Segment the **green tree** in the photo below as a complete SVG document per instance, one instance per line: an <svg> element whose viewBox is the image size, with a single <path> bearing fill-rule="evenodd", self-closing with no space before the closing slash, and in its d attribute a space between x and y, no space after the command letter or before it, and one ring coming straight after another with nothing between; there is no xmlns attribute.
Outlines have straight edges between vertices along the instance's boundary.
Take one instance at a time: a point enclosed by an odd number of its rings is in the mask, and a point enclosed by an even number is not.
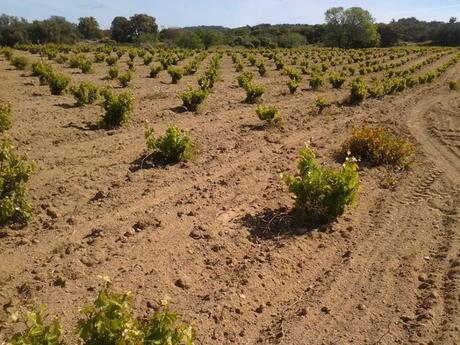
<svg viewBox="0 0 460 345"><path fill-rule="evenodd" d="M397 44L399 40L399 35L397 31L390 25L384 24L379 24L377 29L381 39L380 40L380 46L383 47L389 47L393 46Z"/></svg>
<svg viewBox="0 0 460 345"><path fill-rule="evenodd" d="M200 38L204 45L205 49L207 49L211 47L212 46L218 45L223 43L224 39L222 33L219 32L215 30L209 29L200 29L196 31L196 33Z"/></svg>
<svg viewBox="0 0 460 345"><path fill-rule="evenodd" d="M80 19L79 17L79 22L77 27L80 34L86 39L97 39L101 37L101 31L99 27L99 23L97 21L94 17L81 17Z"/></svg>
<svg viewBox="0 0 460 345"><path fill-rule="evenodd" d="M238 36L234 37L230 43L233 46L243 46L247 48L254 48L256 45L255 39L253 37L246 35L244 36Z"/></svg>
<svg viewBox="0 0 460 345"><path fill-rule="evenodd" d="M290 32L281 35L278 40L278 45L283 48L291 48L300 46L306 44L306 40L305 36L304 36L299 33L294 32Z"/></svg>
<svg viewBox="0 0 460 345"><path fill-rule="evenodd" d="M14 23L5 27L5 28L0 31L0 45L13 46L19 43L27 43L29 40L29 36L27 30L27 25L22 23Z"/></svg>
<svg viewBox="0 0 460 345"><path fill-rule="evenodd" d="M449 23L444 24L437 32L434 38L434 43L442 45L448 45L455 46L460 44L460 23L450 20Z"/></svg>
<svg viewBox="0 0 460 345"><path fill-rule="evenodd" d="M131 17L129 22L130 24L130 33L131 41L136 42L144 41L147 38L148 41L154 40L155 41L158 37L158 26L154 17L144 14L136 14Z"/></svg>
<svg viewBox="0 0 460 345"><path fill-rule="evenodd" d="M175 42L178 46L182 48L195 49L202 49L205 47L204 44L199 35L194 32L189 31L185 31Z"/></svg>
<svg viewBox="0 0 460 345"><path fill-rule="evenodd" d="M76 42L79 37L76 25L67 21L64 17L57 16L53 16L48 19L41 21L35 21L28 27L29 31L29 36L32 42L41 44L46 43L64 43L71 44Z"/></svg>
<svg viewBox="0 0 460 345"><path fill-rule="evenodd" d="M122 16L118 16L113 19L113 20L111 24L111 28L110 30L112 39L118 42L129 42L131 38L130 33L130 21L126 18Z"/></svg>
<svg viewBox="0 0 460 345"><path fill-rule="evenodd" d="M3 13L0 17L0 45L12 46L18 43L26 43L29 39L28 35L27 28L29 24L25 19L7 15Z"/></svg>
<svg viewBox="0 0 460 345"><path fill-rule="evenodd" d="M402 40L408 42L422 42L430 40L435 32L444 24L441 22L429 22L420 21L413 17L408 18L403 18L396 21L392 21L389 25L395 29L398 33L401 39Z"/></svg>
<svg viewBox="0 0 460 345"><path fill-rule="evenodd" d="M326 45L335 46L341 47L344 46L345 36L344 28L345 18L344 7L334 7L329 9L325 13L325 20L327 28L323 39Z"/></svg>
<svg viewBox="0 0 460 345"><path fill-rule="evenodd" d="M374 19L369 12L359 7L352 7L346 10L342 7L335 7L327 10L325 14L326 28L326 32L324 36L324 44L331 46L335 46L345 48L359 48L370 47L378 45L380 39Z"/></svg>

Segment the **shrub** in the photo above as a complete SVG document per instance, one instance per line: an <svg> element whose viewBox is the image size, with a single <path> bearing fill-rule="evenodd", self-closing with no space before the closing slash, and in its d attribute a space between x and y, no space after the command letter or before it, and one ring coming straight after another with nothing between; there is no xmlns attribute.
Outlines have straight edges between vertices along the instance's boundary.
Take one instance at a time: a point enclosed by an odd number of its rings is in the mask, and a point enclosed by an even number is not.
<svg viewBox="0 0 460 345"><path fill-rule="evenodd" d="M415 87L419 85L419 80L417 76L409 76L405 78L404 77L405 85L406 87L411 88ZM401 91L403 91L402 89Z"/></svg>
<svg viewBox="0 0 460 345"><path fill-rule="evenodd" d="M97 53L95 53L94 58L95 62L98 63L105 61L106 57L107 57L105 53L99 52Z"/></svg>
<svg viewBox="0 0 460 345"><path fill-rule="evenodd" d="M69 67L74 68L79 68L82 72L83 73L87 73L91 72L92 62L93 61L80 54L78 55L74 55L70 58L69 63Z"/></svg>
<svg viewBox="0 0 460 345"><path fill-rule="evenodd" d="M99 90L97 86L88 82L83 82L78 86L72 86L69 91L76 100L76 105L79 106L85 105L92 104L96 101L99 95Z"/></svg>
<svg viewBox="0 0 460 345"><path fill-rule="evenodd" d="M141 343L142 337L139 323L132 314L131 307L131 293L118 294L110 289L110 284L100 291L93 305L88 305L80 310L85 317L77 321L76 332L83 341L85 345L94 345L105 344L109 345L122 344L134 344Z"/></svg>
<svg viewBox="0 0 460 345"><path fill-rule="evenodd" d="M259 119L271 124L271 123L275 124L279 126L282 126L283 120L281 116L280 111L277 107L273 106L268 106L266 107L262 105L258 105L256 111L257 116L258 115Z"/></svg>
<svg viewBox="0 0 460 345"><path fill-rule="evenodd" d="M384 79L383 81L383 85L384 93L387 94L396 94L401 92L405 90L407 86L407 82L405 78L393 77L395 78L388 79ZM369 87L367 87L368 91L369 93ZM418 82L420 81L417 78Z"/></svg>
<svg viewBox="0 0 460 345"><path fill-rule="evenodd" d="M149 74L151 78L156 78L158 75L162 70L162 66L160 65L153 65L150 70L150 74Z"/></svg>
<svg viewBox="0 0 460 345"><path fill-rule="evenodd" d="M266 88L262 85L258 85L251 82L249 82L244 85L244 88L246 92L246 97L245 102L250 103L255 103L259 101L265 92Z"/></svg>
<svg viewBox="0 0 460 345"><path fill-rule="evenodd" d="M12 123L11 122L11 105L8 103L0 102L0 133L5 131L11 128Z"/></svg>
<svg viewBox="0 0 460 345"><path fill-rule="evenodd" d="M318 108L318 112L321 113L322 113L323 110L331 105L327 98L323 97L319 97L315 100L315 104Z"/></svg>
<svg viewBox="0 0 460 345"><path fill-rule="evenodd" d="M318 74L313 74L315 75L312 75L310 80L309 83L310 87L314 90L317 90L321 88L324 84L324 79L322 75Z"/></svg>
<svg viewBox="0 0 460 345"><path fill-rule="evenodd" d="M263 77L264 76L266 76L267 72L266 66L265 66L264 62L260 62L256 64L258 69L259 75Z"/></svg>
<svg viewBox="0 0 460 345"><path fill-rule="evenodd" d="M119 82L122 87L127 87L131 81L132 79L132 73L129 69L125 74L119 76L118 79Z"/></svg>
<svg viewBox="0 0 460 345"><path fill-rule="evenodd" d="M310 64L309 60L305 59L306 60L303 60L300 64L301 67L305 67L308 68Z"/></svg>
<svg viewBox="0 0 460 345"><path fill-rule="evenodd" d="M219 75L219 71L215 68L211 68L205 72L205 75L198 80L198 83L200 87L203 91L210 90L214 87L214 85L217 80Z"/></svg>
<svg viewBox="0 0 460 345"><path fill-rule="evenodd" d="M13 152L13 148L9 140L4 140L1 145L0 160L0 224L4 224L11 221L15 222L17 221L22 222L28 220L31 215L32 209L27 199L26 185L30 178L34 169L33 165L29 164L24 156L18 156Z"/></svg>
<svg viewBox="0 0 460 345"><path fill-rule="evenodd" d="M105 60L108 66L113 66L118 61L118 57L113 55L108 55L110 56L107 56Z"/></svg>
<svg viewBox="0 0 460 345"><path fill-rule="evenodd" d="M372 128L364 125L359 129L353 128L351 137L342 145L341 152L343 154L350 152L352 155L368 161L375 165L392 165L407 166L411 155L414 151L414 146L406 140L397 137L388 129L381 127Z"/></svg>
<svg viewBox="0 0 460 345"><path fill-rule="evenodd" d="M382 81L376 79L372 81L372 82L368 87L368 91L369 97L376 98L380 98L384 96L385 94L385 86L383 82L382 84Z"/></svg>
<svg viewBox="0 0 460 345"><path fill-rule="evenodd" d="M169 66L168 69L168 73L172 79L172 83L175 84L177 84L182 78L184 73L182 68L178 68L173 66Z"/></svg>
<svg viewBox="0 0 460 345"><path fill-rule="evenodd" d="M311 73L312 75L316 75L321 74L321 70L320 66L315 64L310 67Z"/></svg>
<svg viewBox="0 0 460 345"><path fill-rule="evenodd" d="M198 85L203 91L207 91L209 92L214 86L215 81L216 83L216 75L207 73L199 79L198 80Z"/></svg>
<svg viewBox="0 0 460 345"><path fill-rule="evenodd" d="M119 74L119 68L116 66L112 66L109 70L108 72L109 76L110 79L113 80L118 78Z"/></svg>
<svg viewBox="0 0 460 345"><path fill-rule="evenodd" d="M11 60L11 59L13 56L13 49L9 47L3 47L5 48L1 48L1 52L5 57L7 60Z"/></svg>
<svg viewBox="0 0 460 345"><path fill-rule="evenodd" d="M48 49L43 50L43 55L47 56L48 59L51 60L55 59L57 57L58 53L59 52L55 49L52 48Z"/></svg>
<svg viewBox="0 0 460 345"><path fill-rule="evenodd" d="M159 60L163 68L163 69L167 70L168 68L174 64L171 57L162 56Z"/></svg>
<svg viewBox="0 0 460 345"><path fill-rule="evenodd" d="M11 60L11 65L12 65L18 70L25 70L29 63L26 57L22 56L13 56Z"/></svg>
<svg viewBox="0 0 460 345"><path fill-rule="evenodd" d="M183 344L188 345L194 345L195 336L195 332L192 327L181 323L178 315L170 310L167 305L163 305L163 310L156 312L153 317L146 321L143 327L144 339L144 344L149 345L158 344L179 345Z"/></svg>
<svg viewBox="0 0 460 345"><path fill-rule="evenodd" d="M69 67L72 68L79 68L81 60L85 58L81 55L72 55L69 60Z"/></svg>
<svg viewBox="0 0 460 345"><path fill-rule="evenodd" d="M341 170L337 170L316 164L316 156L310 147L306 146L300 153L300 159L298 163L299 172L297 178L287 174L283 174L282 178L288 187L290 192L295 194L296 198L296 210L299 216L302 221L324 223L334 219L343 214L346 207L355 203L359 189L358 168L354 158L348 157L343 165Z"/></svg>
<svg viewBox="0 0 460 345"><path fill-rule="evenodd" d="M163 158L169 162L177 162L186 160L192 157L194 153L194 146L191 141L187 132L180 131L176 126L172 125L168 127L164 135L159 137L155 137L153 129L149 127L146 122L145 129L145 135L147 147L152 150L157 151L163 156Z"/></svg>
<svg viewBox="0 0 460 345"><path fill-rule="evenodd" d="M48 84L52 95L59 95L63 93L67 87L70 82L70 78L67 76L56 72L52 72L47 79Z"/></svg>
<svg viewBox="0 0 460 345"><path fill-rule="evenodd" d="M46 325L46 318L47 318L45 306L41 306L39 310L29 310L25 315L21 315L22 319L26 326L26 328L23 332L15 334L12 338L6 341L6 345L65 345L61 338L62 331L58 320L54 320L50 325Z"/></svg>
<svg viewBox="0 0 460 345"><path fill-rule="evenodd" d="M162 306L150 317L138 319L133 316L131 292L119 293L112 290L111 284L107 279L104 288L100 290L96 299L93 304L85 306L80 310L83 316L78 320L75 332L82 339L79 343L89 345L194 345L195 333L192 327L182 323L179 316L170 310L166 302L162 302ZM6 340L5 345L66 345L61 337L62 332L59 322L55 320L47 325L45 308L41 306L40 310L31 310L23 318L26 327L24 331L16 334L11 338Z"/></svg>
<svg viewBox="0 0 460 345"><path fill-rule="evenodd" d="M285 65L284 61L280 59L276 59L278 60L275 60L276 70L283 70Z"/></svg>
<svg viewBox="0 0 460 345"><path fill-rule="evenodd" d="M82 60L81 61L79 67L80 68L82 73L90 73L92 70L92 61L88 59L84 59Z"/></svg>
<svg viewBox="0 0 460 345"><path fill-rule="evenodd" d="M254 77L253 73L249 72L245 72L237 77L238 86L244 88L246 84L251 83Z"/></svg>
<svg viewBox="0 0 460 345"><path fill-rule="evenodd" d="M329 81L333 87L333 88L340 89L346 80L346 78L344 75L340 75L335 72L334 72L329 75Z"/></svg>
<svg viewBox="0 0 460 345"><path fill-rule="evenodd" d="M455 81L449 81L448 86L449 84L449 89L453 91L458 91L460 88L457 82Z"/></svg>
<svg viewBox="0 0 460 345"><path fill-rule="evenodd" d="M426 82L431 83L435 78L435 74L432 72L428 72L425 74Z"/></svg>
<svg viewBox="0 0 460 345"><path fill-rule="evenodd" d="M40 85L47 85L50 77L54 73L51 65L47 63L43 62L39 62L32 64L32 75L37 76L39 77Z"/></svg>
<svg viewBox="0 0 460 345"><path fill-rule="evenodd" d="M198 108L204 101L208 95L208 91L206 89L204 90L200 88L196 89L193 89L190 85L188 89L188 90L180 94L179 96L181 99L185 108L190 111L196 111Z"/></svg>
<svg viewBox="0 0 460 345"><path fill-rule="evenodd" d="M136 56L137 58L138 54L137 50L133 49L129 51L128 54L130 61L133 61L135 58Z"/></svg>
<svg viewBox="0 0 460 345"><path fill-rule="evenodd" d="M199 64L197 60L193 60L185 67L185 71L184 71L186 75L193 75L197 72L198 68L198 64Z"/></svg>
<svg viewBox="0 0 460 345"><path fill-rule="evenodd" d="M103 106L105 113L103 120L103 124L107 127L117 127L127 122L130 116L134 109L134 105L135 99L130 93L126 92L122 93L118 95L114 95L111 90L104 90L102 94L104 98Z"/></svg>
<svg viewBox="0 0 460 345"><path fill-rule="evenodd" d="M365 100L368 94L368 87L366 83L361 79L359 78L354 80L351 86L351 90L350 101L353 104L358 104Z"/></svg>
<svg viewBox="0 0 460 345"><path fill-rule="evenodd" d="M32 73L33 76L39 76L45 72L51 72L52 70L52 66L49 64L45 62L39 61L41 62L36 62L31 65Z"/></svg>
<svg viewBox="0 0 460 345"><path fill-rule="evenodd" d="M287 85L291 94L294 94L300 85L298 81L290 79L287 83Z"/></svg>
<svg viewBox="0 0 460 345"><path fill-rule="evenodd" d="M134 71L134 65L133 61L129 60L127 62L128 69L131 71Z"/></svg>
<svg viewBox="0 0 460 345"><path fill-rule="evenodd" d="M303 78L301 72L294 68L286 68L284 71L289 78L294 81L301 82Z"/></svg>
<svg viewBox="0 0 460 345"><path fill-rule="evenodd" d="M150 54L146 54L143 58L143 62L145 66L151 65L150 64L153 60L153 56Z"/></svg>

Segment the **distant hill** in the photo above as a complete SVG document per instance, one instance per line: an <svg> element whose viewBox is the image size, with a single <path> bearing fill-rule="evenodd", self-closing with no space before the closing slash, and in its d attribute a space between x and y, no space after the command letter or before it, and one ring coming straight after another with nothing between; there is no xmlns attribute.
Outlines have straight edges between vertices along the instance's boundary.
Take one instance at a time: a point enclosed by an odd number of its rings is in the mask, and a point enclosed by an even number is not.
<svg viewBox="0 0 460 345"><path fill-rule="evenodd" d="M223 32L225 32L232 29L226 27L220 26L191 26L189 27L184 27L180 29L182 29L192 31L200 30L201 29L218 31Z"/></svg>

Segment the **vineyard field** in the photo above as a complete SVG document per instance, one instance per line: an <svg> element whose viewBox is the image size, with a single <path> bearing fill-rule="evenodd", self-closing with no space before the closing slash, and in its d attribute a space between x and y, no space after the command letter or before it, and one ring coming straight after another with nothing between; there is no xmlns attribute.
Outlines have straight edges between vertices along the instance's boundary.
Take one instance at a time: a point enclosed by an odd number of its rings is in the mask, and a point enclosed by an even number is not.
<svg viewBox="0 0 460 345"><path fill-rule="evenodd" d="M0 51L0 101L11 105L11 128L0 135L11 140L14 150L34 162L34 169L26 188L33 215L25 222L7 222L0 231L0 343L20 328L10 318L19 303L45 304L50 315L59 317L67 343L76 343L73 327L79 318L79 308L93 299L101 284L100 276L110 276L118 291L133 291L133 307L140 318L155 309L165 297L196 331L196 344L456 344L460 338L460 93L451 86L460 83L460 49L411 46L350 50L321 48L265 49L215 48L203 51L179 49L129 49L123 46L61 45L39 46L25 45ZM296 176L299 151L307 145L315 153L318 165L340 170L346 160L340 149L356 128L382 126L414 147L405 166L375 165L357 156L359 188L355 202L345 207L344 213L320 223L299 220L294 195L289 192L281 174ZM173 125L191 142L189 153L166 152L164 142ZM85 82L96 86L97 99L77 100L73 93ZM70 79L62 89L52 93L52 81L62 75ZM126 80L110 79L109 70L115 65ZM52 69L53 73L37 72L38 62ZM25 57L27 66L23 69L15 57ZM146 145L146 120L152 140ZM126 93L123 105L116 103L119 95Z"/></svg>

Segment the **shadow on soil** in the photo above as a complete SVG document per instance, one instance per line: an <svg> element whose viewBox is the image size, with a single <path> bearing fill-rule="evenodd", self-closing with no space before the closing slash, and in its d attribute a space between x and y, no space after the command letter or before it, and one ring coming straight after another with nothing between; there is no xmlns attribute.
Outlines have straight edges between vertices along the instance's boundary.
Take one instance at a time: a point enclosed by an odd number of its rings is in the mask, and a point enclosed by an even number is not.
<svg viewBox="0 0 460 345"><path fill-rule="evenodd" d="M172 163L164 159L164 158L160 152L154 152L152 153L148 153L144 154L132 162L131 163L129 169L132 172L134 172L145 169L160 168L164 168L171 165L178 164L186 164L182 162L176 163Z"/></svg>
<svg viewBox="0 0 460 345"><path fill-rule="evenodd" d="M70 123L62 127L67 128L72 128L77 129L83 131L95 131L100 129L104 129L98 124L97 124L90 122L84 122L83 125L79 125L72 123Z"/></svg>
<svg viewBox="0 0 460 345"><path fill-rule="evenodd" d="M304 235L315 230L324 231L331 225L329 224L320 225L312 224L307 226L298 221L296 215L295 210L288 210L285 206L277 209L270 209L266 208L254 215L247 214L237 220L241 224L249 229L253 238L265 240L276 240L282 238Z"/></svg>
<svg viewBox="0 0 460 345"><path fill-rule="evenodd" d="M59 104L55 104L55 106L60 107L64 109L70 109L77 108L79 107L75 104L61 103L57 103Z"/></svg>
<svg viewBox="0 0 460 345"><path fill-rule="evenodd" d="M181 106L176 106L178 107L173 107L168 110L170 110L175 113L178 114L184 113L188 111L187 110L185 107Z"/></svg>
<svg viewBox="0 0 460 345"><path fill-rule="evenodd" d="M377 167L373 164L366 159L363 159L363 158L359 156L355 156L351 155L353 157L357 159L357 163L359 167L360 170L369 170ZM341 164L343 164L346 160L348 156L344 153L343 152L337 151L332 157L336 163Z"/></svg>

